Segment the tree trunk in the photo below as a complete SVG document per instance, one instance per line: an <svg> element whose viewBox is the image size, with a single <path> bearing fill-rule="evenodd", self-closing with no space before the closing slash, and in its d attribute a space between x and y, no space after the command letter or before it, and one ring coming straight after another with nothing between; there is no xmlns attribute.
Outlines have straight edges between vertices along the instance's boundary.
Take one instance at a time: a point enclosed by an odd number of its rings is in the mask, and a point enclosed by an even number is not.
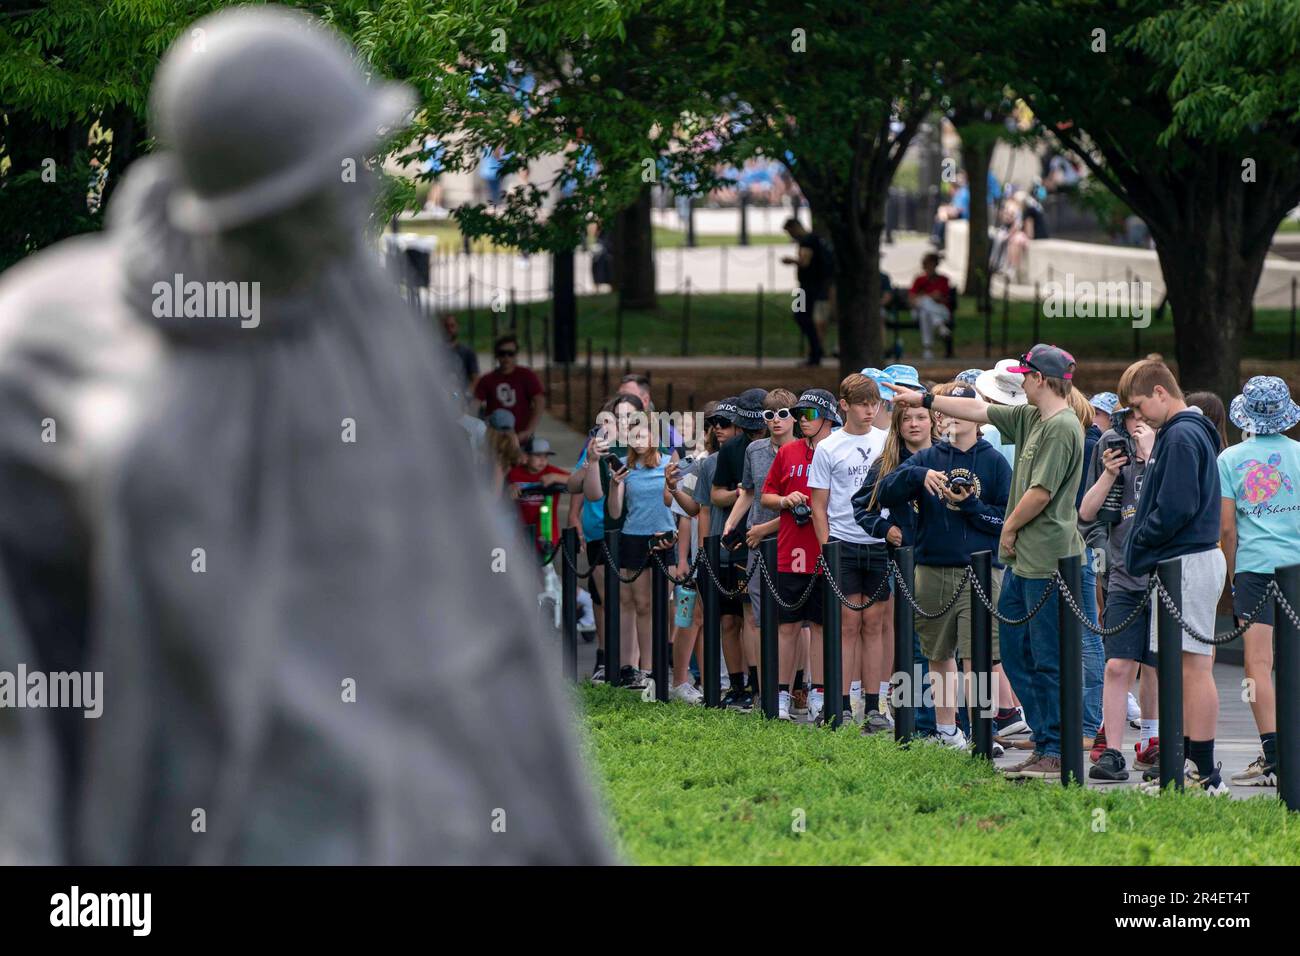
<svg viewBox="0 0 1300 956"><path fill-rule="evenodd" d="M647 187L636 201L618 214L612 238L612 248L614 284L619 296L622 307L626 309L653 309L657 303L656 293L653 236L651 221L651 194Z"/></svg>
<svg viewBox="0 0 1300 956"><path fill-rule="evenodd" d="M1177 243L1157 243L1157 250L1173 315L1178 376L1182 391L1211 390L1227 402L1240 391L1241 333L1249 321L1254 291L1262 273L1267 247L1247 257L1242 255L1240 225L1224 223L1219 210L1206 210L1212 221L1209 228L1184 232Z"/></svg>
<svg viewBox="0 0 1300 956"><path fill-rule="evenodd" d="M884 224L886 190L867 199L867 211L862 221L854 222L845 215L843 207L825 216L827 229L834 242L837 272L835 280L836 310L839 334L840 372L843 377L867 367L882 365L882 345L881 290L879 281L881 236Z"/></svg>
<svg viewBox="0 0 1300 956"><path fill-rule="evenodd" d="M986 302L989 289L989 267L991 244L988 233L988 176L993 150L997 140L998 127L985 123L972 123L958 128L961 139L960 154L963 168L967 173L970 203L967 264L963 294L975 297L978 303Z"/></svg>

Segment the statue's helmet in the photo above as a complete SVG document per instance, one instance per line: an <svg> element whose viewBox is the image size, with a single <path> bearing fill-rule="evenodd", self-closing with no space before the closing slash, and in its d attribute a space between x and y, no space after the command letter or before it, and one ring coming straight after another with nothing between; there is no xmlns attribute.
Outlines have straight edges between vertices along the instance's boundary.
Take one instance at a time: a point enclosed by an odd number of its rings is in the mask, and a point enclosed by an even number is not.
<svg viewBox="0 0 1300 956"><path fill-rule="evenodd" d="M368 82L348 43L316 19L282 8L242 8L222 11L194 22L173 44L160 63L151 94L152 129L163 146L171 151L178 179L168 207L171 221L184 231L212 233L245 225L292 207L330 182L347 181L378 143L383 132L406 124L415 101L407 86Z"/></svg>

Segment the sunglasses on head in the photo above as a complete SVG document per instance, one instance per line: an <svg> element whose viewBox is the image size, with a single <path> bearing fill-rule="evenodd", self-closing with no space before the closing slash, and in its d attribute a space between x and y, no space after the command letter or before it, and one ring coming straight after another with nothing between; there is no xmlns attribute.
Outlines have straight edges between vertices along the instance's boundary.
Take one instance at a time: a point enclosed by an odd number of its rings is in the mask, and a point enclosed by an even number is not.
<svg viewBox="0 0 1300 956"><path fill-rule="evenodd" d="M770 422L777 420L789 420L792 416L792 411L788 408L782 408L774 410L764 410L762 414L765 421Z"/></svg>

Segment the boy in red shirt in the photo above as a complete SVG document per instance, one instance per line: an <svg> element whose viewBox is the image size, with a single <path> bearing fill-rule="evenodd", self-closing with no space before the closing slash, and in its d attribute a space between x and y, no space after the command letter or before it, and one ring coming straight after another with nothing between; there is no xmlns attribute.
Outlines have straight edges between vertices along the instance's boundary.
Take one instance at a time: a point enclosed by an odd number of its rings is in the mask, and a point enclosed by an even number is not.
<svg viewBox="0 0 1300 956"><path fill-rule="evenodd" d="M568 472L551 464L548 458L554 454L547 440L535 437L523 448L525 455L523 462L511 468L507 475L511 497L517 500L521 519L525 527L532 525L536 527L538 548L543 551L548 541L553 546L559 543L562 524L557 512L559 495L565 492ZM546 536L540 511L544 502L550 505L550 534ZM541 483L543 490L535 487L524 490L525 486L534 486Z"/></svg>
<svg viewBox="0 0 1300 956"><path fill-rule="evenodd" d="M798 633L805 622L811 627L810 659L813 687L809 695L809 716L816 721L824 707L823 660L820 649L824 611L821 578L816 571L822 550L811 517L808 479L815 446L831 434L832 426L841 424L836 398L824 389L806 389L792 408L796 416L801 440L788 442L777 452L762 489L761 505L779 513L777 592L786 604L804 603L792 610L778 604L778 656L779 718L790 720L790 687L797 665Z"/></svg>

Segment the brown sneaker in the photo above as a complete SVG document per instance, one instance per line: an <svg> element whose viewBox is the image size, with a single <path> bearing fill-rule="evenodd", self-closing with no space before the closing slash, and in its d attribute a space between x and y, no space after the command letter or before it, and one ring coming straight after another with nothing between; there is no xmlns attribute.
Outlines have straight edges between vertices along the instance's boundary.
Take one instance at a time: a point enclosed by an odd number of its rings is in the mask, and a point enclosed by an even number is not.
<svg viewBox="0 0 1300 956"><path fill-rule="evenodd" d="M1024 775L1025 771L1041 759L1041 755L1036 752L1029 756L1026 760L1007 768L1002 768L1001 773L1007 778L1018 778Z"/></svg>
<svg viewBox="0 0 1300 956"><path fill-rule="evenodd" d="M792 691L791 699L792 699L791 713L796 716L806 716L808 713L808 692L806 688L798 687Z"/></svg>
<svg viewBox="0 0 1300 956"><path fill-rule="evenodd" d="M1019 776L1023 778L1035 779L1060 780L1061 762L1059 757L1042 756L1033 765L1024 769Z"/></svg>

